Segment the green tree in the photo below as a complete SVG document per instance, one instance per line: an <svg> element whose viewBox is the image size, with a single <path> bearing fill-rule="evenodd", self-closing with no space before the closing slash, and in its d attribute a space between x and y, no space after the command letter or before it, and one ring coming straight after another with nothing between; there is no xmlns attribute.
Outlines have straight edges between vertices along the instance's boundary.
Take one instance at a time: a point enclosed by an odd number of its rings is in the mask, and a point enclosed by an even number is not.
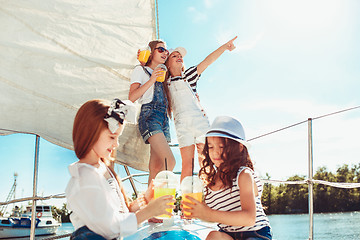
<svg viewBox="0 0 360 240"><path fill-rule="evenodd" d="M291 213L304 212L308 212L308 186L305 184L298 185L286 184L272 185L268 184L264 184L264 189L262 199L264 207L268 214ZM314 212L328 212L351 211L360 211L360 188L351 188L347 189L334 187L322 184L314 184ZM330 182L359 183L360 181L360 162L359 164L349 167L349 165L345 164L337 169L335 174L328 171L326 167L320 167L314 175L314 179L318 180L322 180ZM305 180L304 176L296 175L287 179L291 181ZM269 179L270 177L267 173L266 177Z"/></svg>
<svg viewBox="0 0 360 240"><path fill-rule="evenodd" d="M308 186L305 184L287 184L285 188L285 197L287 204L288 209L287 211L291 213L304 213L308 211ZM296 175L295 176L288 178L287 181L301 181L305 179L305 177Z"/></svg>
<svg viewBox="0 0 360 240"><path fill-rule="evenodd" d="M52 214L55 219L59 219L57 218L60 217L62 223L63 222L70 222L70 213L66 206L67 206L66 203L63 203L63 205L61 209L57 208L54 205L52 208Z"/></svg>
<svg viewBox="0 0 360 240"><path fill-rule="evenodd" d="M285 184L280 184L280 185L275 187L272 195L273 195L272 199L274 199L274 202L271 203L272 209L272 213L284 213L289 210L287 206Z"/></svg>
<svg viewBox="0 0 360 240"><path fill-rule="evenodd" d="M354 207L355 201L352 197L354 194L354 189L350 189L336 188L331 191L333 199L334 199L334 206L335 211L350 211L354 210ZM335 181L338 182L354 182L355 175L353 169L350 169L348 165L346 164L345 164L336 170Z"/></svg>
<svg viewBox="0 0 360 240"><path fill-rule="evenodd" d="M322 184L314 184L314 212L330 212L333 208L332 204L332 200L333 200L331 195L332 187ZM328 172L326 167L320 167L315 174L314 177L315 180L322 180L332 182L336 181L335 180L335 175L330 172Z"/></svg>
<svg viewBox="0 0 360 240"><path fill-rule="evenodd" d="M272 213L272 208L271 204L273 201L273 199L271 199L273 195L272 192L273 191L272 184L270 183L264 183L263 191L262 196L262 204L267 215ZM267 172L266 175L266 179L270 179L270 176Z"/></svg>

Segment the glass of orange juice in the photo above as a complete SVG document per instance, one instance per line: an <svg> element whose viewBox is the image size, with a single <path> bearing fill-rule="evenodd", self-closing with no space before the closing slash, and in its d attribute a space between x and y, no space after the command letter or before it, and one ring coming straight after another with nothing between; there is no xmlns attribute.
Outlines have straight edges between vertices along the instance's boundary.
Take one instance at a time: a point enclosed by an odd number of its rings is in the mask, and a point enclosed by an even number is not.
<svg viewBox="0 0 360 240"><path fill-rule="evenodd" d="M176 190L178 183L177 184L177 179L174 173L170 171L162 171L157 174L157 175L154 180L154 199L158 198L165 195L172 195L175 199ZM170 216L163 214L164 215L157 216L157 218L162 219L170 218ZM169 212L170 213L171 213L173 209L169 208L165 210ZM168 205L172 205L174 203L172 203Z"/></svg>
<svg viewBox="0 0 360 240"><path fill-rule="evenodd" d="M200 180L198 176L188 176L183 179L181 183L182 201L187 202L191 202L190 200L185 197L189 196L195 199L200 202L202 202L203 192L203 184L201 180ZM183 204L183 208L184 218L187 219L192 219L186 215L190 214L185 210L189 208L184 205Z"/></svg>
<svg viewBox="0 0 360 240"><path fill-rule="evenodd" d="M140 62L145 64L147 62L150 55L150 51L151 52L149 47L148 46L146 47L140 48L140 52L138 58L138 59Z"/></svg>
<svg viewBox="0 0 360 240"><path fill-rule="evenodd" d="M167 68L164 64L160 64L156 67L159 68L163 69L159 72L161 72L161 76L157 77L156 81L160 82L164 82L167 70Z"/></svg>

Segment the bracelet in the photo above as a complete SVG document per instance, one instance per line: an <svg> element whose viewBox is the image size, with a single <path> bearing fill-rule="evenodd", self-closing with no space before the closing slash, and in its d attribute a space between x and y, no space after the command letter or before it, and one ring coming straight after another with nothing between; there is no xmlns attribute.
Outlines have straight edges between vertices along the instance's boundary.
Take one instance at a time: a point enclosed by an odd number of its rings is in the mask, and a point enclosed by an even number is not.
<svg viewBox="0 0 360 240"><path fill-rule="evenodd" d="M145 194L143 193L141 193L137 199L139 208L142 209L147 205L147 200L146 202Z"/></svg>

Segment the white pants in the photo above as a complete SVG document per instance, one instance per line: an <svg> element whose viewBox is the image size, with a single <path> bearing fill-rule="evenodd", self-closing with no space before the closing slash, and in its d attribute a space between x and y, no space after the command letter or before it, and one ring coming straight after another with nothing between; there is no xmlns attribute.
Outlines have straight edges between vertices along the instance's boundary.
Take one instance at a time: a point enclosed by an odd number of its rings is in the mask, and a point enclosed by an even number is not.
<svg viewBox="0 0 360 240"><path fill-rule="evenodd" d="M179 80L177 81L172 81L169 87L170 93L176 131L178 142L180 148L193 145L199 143L205 143L205 135L208 130L210 126L209 121L197 98L194 94L187 81Z"/></svg>

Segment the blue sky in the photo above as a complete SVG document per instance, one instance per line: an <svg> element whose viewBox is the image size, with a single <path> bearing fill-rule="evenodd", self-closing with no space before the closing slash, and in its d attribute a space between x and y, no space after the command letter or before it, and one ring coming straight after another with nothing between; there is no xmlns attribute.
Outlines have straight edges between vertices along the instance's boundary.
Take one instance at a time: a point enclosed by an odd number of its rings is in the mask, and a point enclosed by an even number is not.
<svg viewBox="0 0 360 240"><path fill-rule="evenodd" d="M247 137L251 138L315 117L360 105L360 46L360 2L355 0L333 1L335 0L301 1L276 0L272 1L224 1L216 0L192 1L188 0L176 1L159 0L160 37L166 41L169 48L183 46L189 51L184 60L187 67L198 64L211 52L234 36L239 36L235 43L237 49L232 52L226 52L202 74L198 87L201 102L211 121L218 115L230 115L239 119L244 125ZM360 149L358 137L360 133L360 109L347 112L313 121L314 171L320 166L325 166L332 171L344 164L360 164ZM267 173L274 179L285 179L296 174L306 175L308 158L307 141L307 123L252 141L250 154L258 171L263 176ZM2 164L0 176L0 201L4 201L11 187L15 170L19 173L17 197L32 196L32 185L35 136L14 134L16 135L0 136L0 157ZM76 160L74 152L61 148L42 140L40 144L40 155L38 193L44 196L63 192L69 177L66 166ZM178 159L176 170L180 170L180 161L178 151L174 150ZM125 176L120 166L120 176ZM172 136L175 137L175 132L172 128Z"/></svg>

